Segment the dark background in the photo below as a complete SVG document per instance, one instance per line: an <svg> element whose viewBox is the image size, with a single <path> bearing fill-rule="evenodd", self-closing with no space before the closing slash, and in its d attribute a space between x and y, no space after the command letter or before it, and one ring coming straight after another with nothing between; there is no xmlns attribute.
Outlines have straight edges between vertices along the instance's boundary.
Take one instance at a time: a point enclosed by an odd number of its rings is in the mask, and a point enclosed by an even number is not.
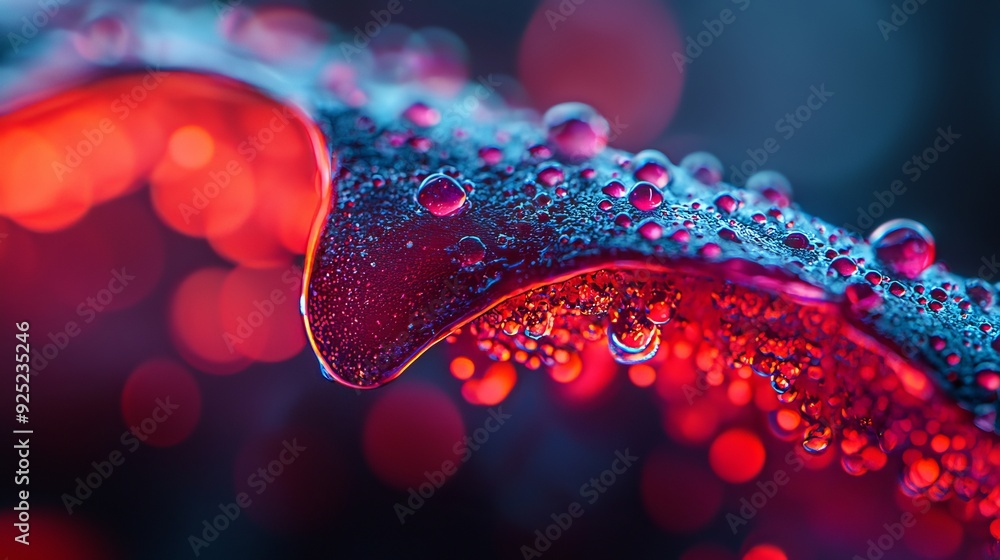
<svg viewBox="0 0 1000 560"><path fill-rule="evenodd" d="M760 541L777 544L793 559L849 558L882 532L882 506L896 500L894 468L860 478L847 477L835 463L823 471L804 471L749 525L733 536L723 516L754 490L753 483L725 487L684 470L698 466L711 477L705 447L677 444L664 434L662 414L652 397L619 374L596 398L576 404L542 373L521 371L518 384L502 407L512 418L403 526L392 509L408 495L374 474L364 454L365 419L379 400L398 394L398 421L433 412L415 401L430 390L451 400L468 434L483 424L489 411L463 402L446 366L455 353L446 346L431 350L398 381L380 391L360 393L323 381L309 349L280 364L256 364L235 376L197 375L202 394L201 418L190 438L175 447L142 447L72 516L66 516L60 496L119 444L122 382L136 364L154 355L172 355L165 305L174 286L193 268L222 262L205 244L166 230L165 273L150 297L127 309L105 314L35 380L32 390L49 409L36 443L34 502L55 535L72 535L112 558L192 558L187 538L245 487L246 474L276 454L283 439L297 437L311 450L202 554L202 558L522 558L519 548L578 497L579 485L609 467L617 449L675 469L677 492L651 496L640 467L629 469L543 556L547 558L677 558L698 543L717 542L719 556L689 554L685 560L735 558ZM876 23L892 14L892 2L813 3L753 0L681 75L664 52L620 62L641 67L680 92L680 102L657 130L640 133L637 119L615 143L626 148L656 147L678 162L687 152L707 149L728 165L742 162L774 132L775 121L805 102L810 86L823 84L835 94L764 166L785 172L803 209L836 224L857 224L858 207L867 208L897 178L908 187L875 223L894 216L913 218L927 225L937 239L939 260L970 276L999 249L994 219L1000 198L995 161L1000 139L1000 8L997 2L928 0L886 41ZM537 2L406 0L394 24L448 28L468 45L469 76L522 74L522 35L539 6ZM649 500L660 500L678 519L721 490L723 506L712 522L694 531L668 530L650 514ZM298 4L346 30L367 23L387 3L378 0ZM734 2L664 2L679 31L672 36L681 44ZM585 57L553 62L581 75L578 98L592 103L608 117L629 105L602 106L586 84L604 92L639 87L634 82L609 83ZM962 137L915 183L903 173L904 162L931 146L939 127L950 127ZM35 319L30 313L45 294L24 298L8 291L4 296L3 326L27 316L41 337L73 311ZM630 26L611 21L605 31L613 62L615 40L645 41ZM140 194L95 210L87 220L111 220L116 203L146 207ZM780 468L789 443L769 442L774 450L764 473ZM919 545L896 546L884 558L913 558ZM17 263L0 261L3 285L12 286ZM750 413L730 420L764 431L764 420ZM548 90L535 82L519 99L543 98ZM612 0L584 0L577 11L608 4ZM984 529L970 525L964 537Z"/></svg>

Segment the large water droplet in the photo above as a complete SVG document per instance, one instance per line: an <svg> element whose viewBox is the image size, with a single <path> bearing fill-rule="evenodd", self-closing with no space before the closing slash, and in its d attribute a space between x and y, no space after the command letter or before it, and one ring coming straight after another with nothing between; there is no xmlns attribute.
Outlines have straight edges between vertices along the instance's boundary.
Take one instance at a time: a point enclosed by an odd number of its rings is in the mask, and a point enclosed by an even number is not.
<svg viewBox="0 0 1000 560"><path fill-rule="evenodd" d="M791 184L787 178L782 174L775 171L765 170L754 174L747 181L745 188L759 192L769 200L779 207L786 207L791 203L792 195L792 189Z"/></svg>
<svg viewBox="0 0 1000 560"><path fill-rule="evenodd" d="M895 219L882 224L871 233L869 240L880 262L897 274L912 279L918 276L935 261L935 240L926 227L918 222L907 219Z"/></svg>
<svg viewBox="0 0 1000 560"><path fill-rule="evenodd" d="M639 182L634 186L629 194L629 202L636 208L642 211L649 211L654 210L662 204L663 200L663 195L658 188L648 182Z"/></svg>
<svg viewBox="0 0 1000 560"><path fill-rule="evenodd" d="M458 212L465 204L467 199L465 190L455 179L440 173L429 175L421 184L416 195L417 202L435 216L447 216Z"/></svg>
<svg viewBox="0 0 1000 560"><path fill-rule="evenodd" d="M670 182L669 163L668 158L661 152L654 150L645 150L638 153L634 158L635 164L635 170L634 175L637 180L649 182L660 188L664 187Z"/></svg>
<svg viewBox="0 0 1000 560"><path fill-rule="evenodd" d="M601 152L607 145L610 127L606 119L588 105L576 102L559 104L549 109L542 119L548 133L548 139L559 155L569 160L578 162L588 159Z"/></svg>

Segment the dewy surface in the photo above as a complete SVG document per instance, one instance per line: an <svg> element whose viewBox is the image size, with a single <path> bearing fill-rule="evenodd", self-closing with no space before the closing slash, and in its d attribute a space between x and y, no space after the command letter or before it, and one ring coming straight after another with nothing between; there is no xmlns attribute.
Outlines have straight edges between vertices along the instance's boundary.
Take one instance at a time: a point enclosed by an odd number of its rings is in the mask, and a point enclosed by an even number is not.
<svg viewBox="0 0 1000 560"><path fill-rule="evenodd" d="M886 224L865 241L807 214L790 202L791 189L782 175L768 172L752 178L744 190L719 182L721 168L712 157L697 153L676 166L659 152L626 153L603 146L601 118L580 106L556 123L501 108L481 118L442 123L440 115L449 109L426 98L395 115L360 109L325 113L319 118L332 147L335 177L311 247L304 307L311 338L327 375L351 386L376 387L393 379L431 344L464 330L494 359L519 361L530 368L576 368L587 344L603 344L617 361L627 365L656 359L659 348L686 341L707 385L725 387L756 375L768 378L780 406L773 414L777 430L815 454L836 446L842 467L853 475L885 467L890 453L903 457L902 491L940 501L958 498L989 519L1000 510L1000 447L996 447L996 392L1000 382L994 338L994 287L959 277L934 263L934 240L922 225L904 219Z"/></svg>
<svg viewBox="0 0 1000 560"><path fill-rule="evenodd" d="M275 64L263 73L223 55L196 61L156 57L180 49L149 48L130 61L220 73L292 94L309 108L326 135L334 162L333 177L310 241L303 307L308 331L327 376L356 387L378 387L397 376L428 347L461 330L494 359L519 361L530 368L578 368L582 349L600 343L620 363L654 362L682 346L709 386L724 387L759 376L771 383L781 413L776 425L814 454L838 447L842 468L855 475L885 466L889 453L903 457L903 491L941 501L957 498L988 519L1000 512L1000 449L995 432L1000 365L994 285L955 276L934 262L934 240L921 225L906 221L885 225L867 242L807 214L791 202L791 189L782 176L765 172L751 178L744 190L720 182L721 165L708 154L692 154L676 165L658 152L625 153L608 147L608 123L583 105L559 105L544 117L506 107L485 83L466 84L454 75L429 80L419 72L435 67L428 52L412 53L415 70L405 80L379 66L378 58L330 64L319 79L309 65ZM181 31L143 30L148 45L172 46ZM245 40L237 11L223 17L231 41ZM27 82L10 80L4 91L11 98Z"/></svg>

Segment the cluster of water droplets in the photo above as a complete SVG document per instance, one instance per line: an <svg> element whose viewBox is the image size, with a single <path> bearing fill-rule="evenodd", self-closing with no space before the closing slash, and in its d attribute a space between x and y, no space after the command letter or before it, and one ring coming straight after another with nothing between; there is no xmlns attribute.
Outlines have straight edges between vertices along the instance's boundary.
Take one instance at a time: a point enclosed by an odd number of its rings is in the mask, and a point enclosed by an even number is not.
<svg viewBox="0 0 1000 560"><path fill-rule="evenodd" d="M470 326L480 348L499 360L514 360L534 369L568 363L571 354L581 351L586 344L604 339L613 357L621 364L635 364L651 359L659 348L660 327L670 322L682 295L670 285L659 281L640 281L641 273L625 271L597 271L566 282L532 290L506 301L475 320Z"/></svg>

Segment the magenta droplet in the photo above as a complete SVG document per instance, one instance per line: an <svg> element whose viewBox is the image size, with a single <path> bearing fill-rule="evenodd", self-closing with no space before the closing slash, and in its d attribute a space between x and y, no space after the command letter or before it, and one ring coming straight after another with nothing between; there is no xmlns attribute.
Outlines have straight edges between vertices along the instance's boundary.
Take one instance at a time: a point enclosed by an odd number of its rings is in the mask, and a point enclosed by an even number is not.
<svg viewBox="0 0 1000 560"><path fill-rule="evenodd" d="M543 184L550 187L554 186L563 182L565 177L563 170L555 166L548 166L539 171L537 177L538 181Z"/></svg>
<svg viewBox="0 0 1000 560"><path fill-rule="evenodd" d="M747 181L746 188L760 193L766 198L779 207L787 207L791 203L792 195L792 188L790 183L786 177L780 173L775 171L765 170L754 174Z"/></svg>
<svg viewBox="0 0 1000 560"><path fill-rule="evenodd" d="M480 263L485 258L486 250L486 246L478 237L472 236L466 236L461 239L458 244L458 256L460 261L463 266L469 266Z"/></svg>
<svg viewBox="0 0 1000 560"><path fill-rule="evenodd" d="M847 277L853 275L857 270L857 265L850 257L840 256L833 260L830 265L830 269L836 271L840 276Z"/></svg>
<svg viewBox="0 0 1000 560"><path fill-rule="evenodd" d="M723 194L715 199L715 204L718 209L727 213L732 213L737 209L738 203L735 198L728 194Z"/></svg>
<svg viewBox="0 0 1000 560"><path fill-rule="evenodd" d="M601 210L606 212L611 210L613 207L613 203L609 200L605 199L598 202L598 208Z"/></svg>
<svg viewBox="0 0 1000 560"><path fill-rule="evenodd" d="M467 199L465 191L455 179L441 173L437 173L429 176L422 182L417 193L416 200L423 207L436 216L446 216L454 214L464 206Z"/></svg>
<svg viewBox="0 0 1000 560"><path fill-rule="evenodd" d="M694 152L684 157L681 161L680 166L689 172L698 181L708 186L712 186L717 184L722 181L724 169L720 160L712 154L707 152L701 151Z"/></svg>
<svg viewBox="0 0 1000 560"><path fill-rule="evenodd" d="M421 102L416 102L407 108L402 115L419 127L430 127L438 124L441 115L439 111Z"/></svg>
<svg viewBox="0 0 1000 560"><path fill-rule="evenodd" d="M543 144L536 144L538 145L530 146L528 150L530 155L535 158L545 160L543 159L548 159L552 156L552 152L550 148Z"/></svg>
<svg viewBox="0 0 1000 560"><path fill-rule="evenodd" d="M637 180L649 182L660 188L664 187L670 182L669 161L665 155L655 150L645 150L636 154L634 159L635 163L635 170L634 175Z"/></svg>
<svg viewBox="0 0 1000 560"><path fill-rule="evenodd" d="M548 139L559 155L569 160L579 162L588 159L601 152L607 145L610 129L608 122L590 106L582 103L563 103L548 109L543 118L543 123L548 132Z"/></svg>
<svg viewBox="0 0 1000 560"><path fill-rule="evenodd" d="M663 201L663 195L658 188L648 182L639 182L634 186L629 194L629 202L636 208L641 211L652 211L659 207Z"/></svg>
<svg viewBox="0 0 1000 560"><path fill-rule="evenodd" d="M889 292L896 297L900 297L904 295L906 291L905 287L899 282L893 281L889 287Z"/></svg>
<svg viewBox="0 0 1000 560"><path fill-rule="evenodd" d="M631 227L632 223L633 223L631 219L627 214L621 213L615 217L614 221L617 226L628 228L626 227Z"/></svg>
<svg viewBox="0 0 1000 560"><path fill-rule="evenodd" d="M706 243L699 251L702 255L708 258L715 258L721 255L722 250L720 246L714 243Z"/></svg>
<svg viewBox="0 0 1000 560"><path fill-rule="evenodd" d="M873 231L869 239L879 261L892 271L910 279L915 278L934 262L936 245L933 237L925 226L916 221L905 219L894 219L883 224Z"/></svg>
<svg viewBox="0 0 1000 560"><path fill-rule="evenodd" d="M783 242L785 245L794 249L806 249L809 245L809 240L807 236L800 232L792 232L785 236Z"/></svg>
<svg viewBox="0 0 1000 560"><path fill-rule="evenodd" d="M720 238L725 240L739 243L741 241L735 231L729 228L719 228L718 234Z"/></svg>
<svg viewBox="0 0 1000 560"><path fill-rule="evenodd" d="M658 223L650 219L639 224L637 230L641 235L647 239L655 241L661 237L663 233L663 227Z"/></svg>
<svg viewBox="0 0 1000 560"><path fill-rule="evenodd" d="M485 165L495 165L501 161L502 157L502 151L498 148L490 146L481 148L478 152L478 155Z"/></svg>
<svg viewBox="0 0 1000 560"><path fill-rule="evenodd" d="M678 229L670 235L670 239L680 243L688 243L691 238L689 231L685 229Z"/></svg>
<svg viewBox="0 0 1000 560"><path fill-rule="evenodd" d="M620 198L626 195L626 189L623 183L616 180L612 180L602 188L602 192L606 195L615 198Z"/></svg>

